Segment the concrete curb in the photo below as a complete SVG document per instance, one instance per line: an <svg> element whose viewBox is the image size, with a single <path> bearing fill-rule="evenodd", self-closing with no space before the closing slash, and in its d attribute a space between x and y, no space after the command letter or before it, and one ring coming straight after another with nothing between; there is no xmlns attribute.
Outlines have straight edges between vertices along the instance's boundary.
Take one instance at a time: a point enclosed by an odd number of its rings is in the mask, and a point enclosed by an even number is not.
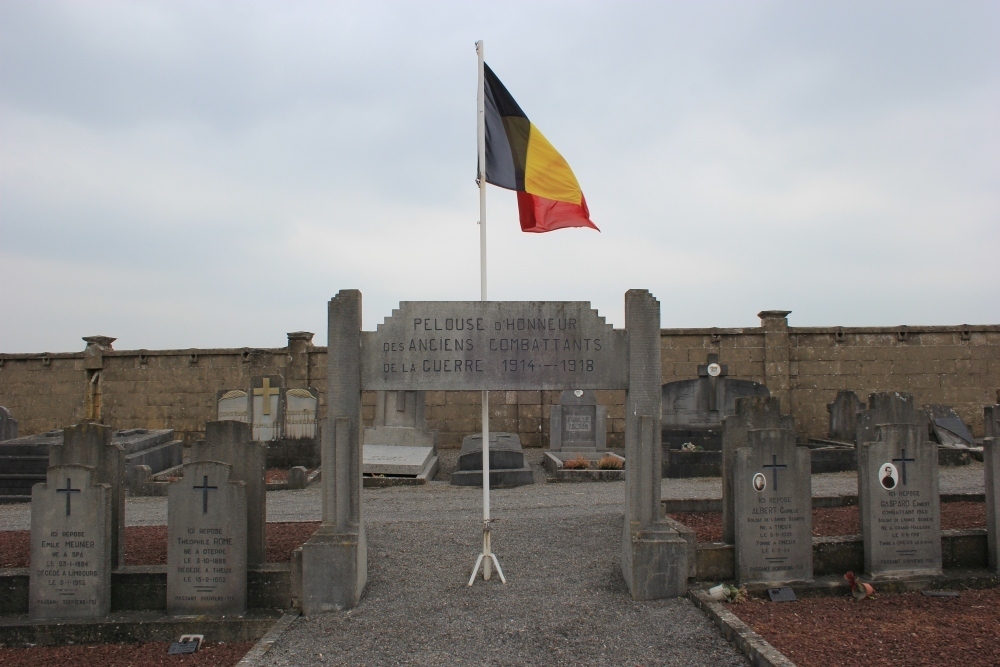
<svg viewBox="0 0 1000 667"><path fill-rule="evenodd" d="M236 665L236 667L258 667L263 664L262 661L273 645L278 639L291 625L299 616L300 612L296 610L291 610L282 615L268 631L247 653Z"/></svg>
<svg viewBox="0 0 1000 667"><path fill-rule="evenodd" d="M725 637L735 645L749 660L752 667L795 667L795 664L767 642L721 603L710 598L704 590L688 590L688 598L707 615L722 631Z"/></svg>

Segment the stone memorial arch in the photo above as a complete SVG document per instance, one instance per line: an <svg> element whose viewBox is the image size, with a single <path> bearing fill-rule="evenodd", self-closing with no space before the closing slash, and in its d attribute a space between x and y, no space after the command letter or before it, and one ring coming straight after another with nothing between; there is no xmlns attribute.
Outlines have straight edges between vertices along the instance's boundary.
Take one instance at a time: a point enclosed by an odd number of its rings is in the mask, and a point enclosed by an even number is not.
<svg viewBox="0 0 1000 667"><path fill-rule="evenodd" d="M626 494L620 568L634 600L645 600L684 595L687 581L687 543L660 519L661 439L660 303L646 290L631 290L625 294L625 329L614 329L585 302L404 302L373 332L362 331L361 292L344 289L328 303L327 425L322 430L322 525L302 547L302 606L306 615L356 606L367 581L367 548L361 501L361 391L625 389L626 393Z"/></svg>

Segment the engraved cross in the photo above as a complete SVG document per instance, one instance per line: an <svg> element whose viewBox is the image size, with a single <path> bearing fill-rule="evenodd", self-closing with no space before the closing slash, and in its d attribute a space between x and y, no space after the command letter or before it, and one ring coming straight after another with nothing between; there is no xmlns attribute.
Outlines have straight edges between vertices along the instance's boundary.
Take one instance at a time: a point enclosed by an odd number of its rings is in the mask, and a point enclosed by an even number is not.
<svg viewBox="0 0 1000 667"><path fill-rule="evenodd" d="M65 489L56 489L56 492L62 493L66 493L66 516L71 516L71 493L79 493L82 491L79 489L73 489L71 485L71 479L67 477L67 485Z"/></svg>
<svg viewBox="0 0 1000 667"><path fill-rule="evenodd" d="M254 396L262 396L262 414L266 415L270 415L270 397L279 393L279 389L270 386L270 378L264 377L262 387L253 389Z"/></svg>
<svg viewBox="0 0 1000 667"><path fill-rule="evenodd" d="M779 469L784 469L788 466L784 464L777 464L776 459L776 454L772 454L772 463L761 466L764 468L772 468L772 482L775 493L778 491L777 476Z"/></svg>
<svg viewBox="0 0 1000 667"><path fill-rule="evenodd" d="M219 488L216 486L209 486L208 483L207 475L203 477L203 486L194 486L193 489L196 490L203 490L203 514L207 514L208 502L208 490L216 490Z"/></svg>
<svg viewBox="0 0 1000 667"><path fill-rule="evenodd" d="M907 458L905 447L901 451L901 457L892 459L893 462L897 462L901 463L901 480L903 485L907 485L906 478L906 462L915 462L915 458Z"/></svg>

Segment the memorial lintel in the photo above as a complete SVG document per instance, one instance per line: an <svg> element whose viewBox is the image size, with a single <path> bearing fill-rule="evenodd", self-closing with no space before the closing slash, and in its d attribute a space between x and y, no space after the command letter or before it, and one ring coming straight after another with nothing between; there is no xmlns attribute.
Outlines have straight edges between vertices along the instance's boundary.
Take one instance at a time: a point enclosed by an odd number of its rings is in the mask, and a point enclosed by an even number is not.
<svg viewBox="0 0 1000 667"><path fill-rule="evenodd" d="M615 329L586 302L496 302L458 301L454 302L404 302L373 332L362 332L361 376L364 390L386 390L583 389L626 389L628 378L626 331Z"/></svg>

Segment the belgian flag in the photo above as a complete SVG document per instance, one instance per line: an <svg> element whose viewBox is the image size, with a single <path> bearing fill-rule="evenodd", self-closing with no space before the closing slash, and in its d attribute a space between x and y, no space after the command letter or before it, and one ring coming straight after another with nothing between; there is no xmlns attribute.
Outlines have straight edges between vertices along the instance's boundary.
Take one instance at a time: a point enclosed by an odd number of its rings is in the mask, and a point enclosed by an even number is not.
<svg viewBox="0 0 1000 667"><path fill-rule="evenodd" d="M490 68L484 63L486 155L486 181L497 186L516 191L522 232L545 232L568 227L587 227L600 231L589 218L589 210L578 182L567 162L532 123Z"/></svg>

